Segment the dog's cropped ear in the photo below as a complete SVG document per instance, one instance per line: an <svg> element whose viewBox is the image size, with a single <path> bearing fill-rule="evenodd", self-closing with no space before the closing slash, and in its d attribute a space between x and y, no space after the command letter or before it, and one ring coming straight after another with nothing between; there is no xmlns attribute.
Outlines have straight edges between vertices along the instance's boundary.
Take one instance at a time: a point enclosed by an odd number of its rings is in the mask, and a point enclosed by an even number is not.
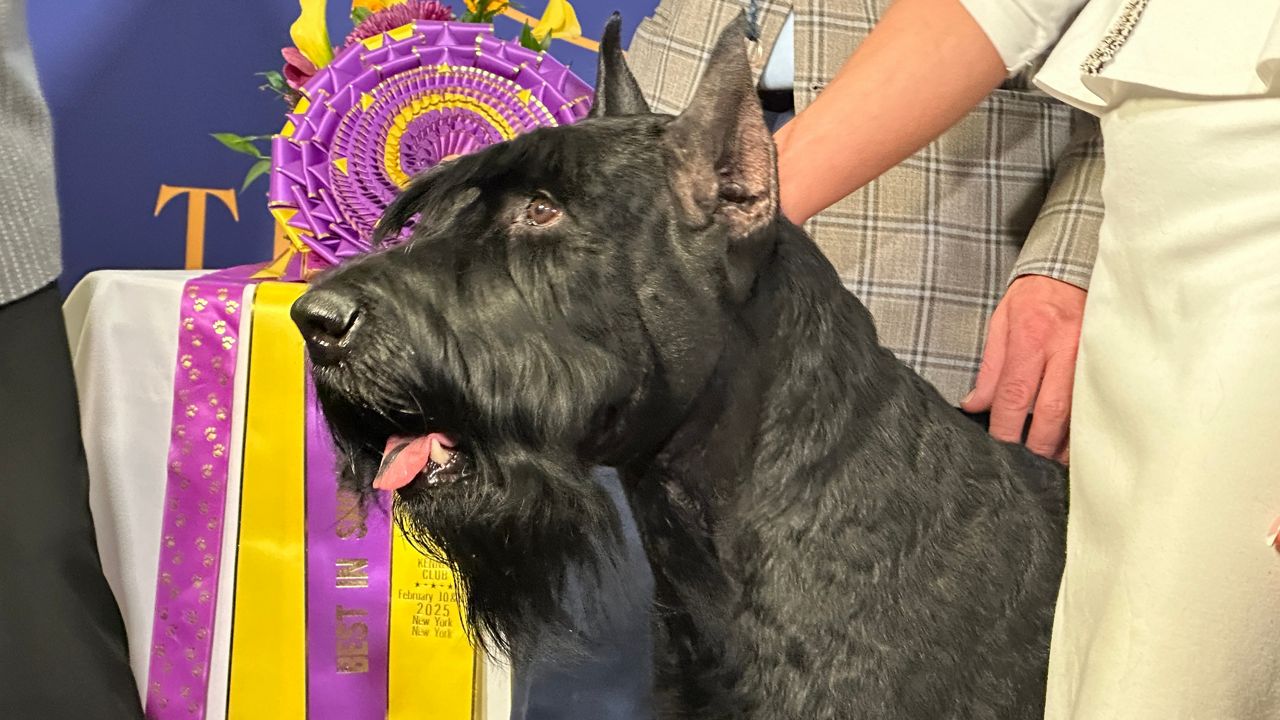
<svg viewBox="0 0 1280 720"><path fill-rule="evenodd" d="M616 12L608 20L600 43L596 86L594 103L588 117L618 116L647 114L651 111L644 98L638 83L626 63L621 46L621 15Z"/></svg>
<svg viewBox="0 0 1280 720"><path fill-rule="evenodd" d="M725 225L733 237L744 237L773 222L778 212L776 150L765 120L747 59L745 21L741 15L723 30L689 107L667 127L668 151L673 159L672 177L673 189L687 224L703 228L716 221Z"/></svg>

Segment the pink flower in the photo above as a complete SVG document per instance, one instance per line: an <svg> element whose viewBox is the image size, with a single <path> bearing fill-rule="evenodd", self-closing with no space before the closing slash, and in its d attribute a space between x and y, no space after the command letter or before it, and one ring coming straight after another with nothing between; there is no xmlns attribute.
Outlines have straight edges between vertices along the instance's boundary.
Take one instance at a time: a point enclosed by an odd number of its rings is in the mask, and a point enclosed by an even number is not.
<svg viewBox="0 0 1280 720"><path fill-rule="evenodd" d="M371 15L363 22L346 38L343 48L361 40L381 34L417 20L434 21L448 21L454 18L452 9L434 0L406 0L406 2L392 6Z"/></svg>
<svg viewBox="0 0 1280 720"><path fill-rule="evenodd" d="M286 47L281 50L281 54L285 61L283 69L283 74L288 85L296 90L301 90L302 86L318 72L317 67L295 47Z"/></svg>

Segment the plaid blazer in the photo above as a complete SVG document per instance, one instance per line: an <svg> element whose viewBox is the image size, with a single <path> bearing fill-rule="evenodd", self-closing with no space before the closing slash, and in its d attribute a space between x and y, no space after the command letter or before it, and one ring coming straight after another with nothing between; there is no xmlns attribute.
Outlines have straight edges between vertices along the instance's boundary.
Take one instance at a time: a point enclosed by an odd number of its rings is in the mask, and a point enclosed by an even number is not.
<svg viewBox="0 0 1280 720"><path fill-rule="evenodd" d="M1101 140L1096 120L1029 88L1030 71L1009 80L949 132L911 158L807 222L806 228L836 267L847 287L867 305L876 321L881 341L956 404L972 387L980 361L987 321L1011 279L1024 274L1043 274L1087 288L1103 210L1100 192L1102 173ZM676 113L688 104L720 29L742 10L747 0L661 0L654 13L639 24L628 53L628 61L655 112ZM755 68L758 77L789 11L795 14L795 100L797 113L809 105L871 29L890 0L760 0L763 53Z"/></svg>

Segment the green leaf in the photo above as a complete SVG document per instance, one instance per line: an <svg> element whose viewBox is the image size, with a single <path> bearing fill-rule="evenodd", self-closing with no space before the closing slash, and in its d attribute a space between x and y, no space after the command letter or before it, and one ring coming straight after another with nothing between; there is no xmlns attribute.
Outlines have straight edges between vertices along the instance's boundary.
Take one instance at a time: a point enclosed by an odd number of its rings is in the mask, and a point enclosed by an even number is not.
<svg viewBox="0 0 1280 720"><path fill-rule="evenodd" d="M284 91L287 87L285 79L281 72L277 71L269 71L267 72L258 73L255 75L263 77L270 88L278 92Z"/></svg>
<svg viewBox="0 0 1280 720"><path fill-rule="evenodd" d="M522 29L519 41L521 46L532 50L538 52L545 50L544 44L537 39L533 34L529 25L525 24Z"/></svg>
<svg viewBox="0 0 1280 720"><path fill-rule="evenodd" d="M213 133L211 136L231 150L261 159L264 157L258 148L253 144L253 140L258 139L262 139L263 136L244 137L231 133Z"/></svg>
<svg viewBox="0 0 1280 720"><path fill-rule="evenodd" d="M252 165L248 172L243 183L240 191L242 192L248 188L257 178L269 172L271 165L271 159L262 159Z"/></svg>
<svg viewBox="0 0 1280 720"><path fill-rule="evenodd" d="M374 13L367 8L353 8L351 12L351 18L353 25L358 25Z"/></svg>

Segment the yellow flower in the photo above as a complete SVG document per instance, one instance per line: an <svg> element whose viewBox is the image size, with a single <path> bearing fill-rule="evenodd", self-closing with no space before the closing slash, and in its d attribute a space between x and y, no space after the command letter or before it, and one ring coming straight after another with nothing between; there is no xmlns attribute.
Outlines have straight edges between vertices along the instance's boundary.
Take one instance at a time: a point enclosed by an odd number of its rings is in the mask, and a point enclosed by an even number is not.
<svg viewBox="0 0 1280 720"><path fill-rule="evenodd" d="M465 4L468 10L473 13L482 12L486 14L497 14L507 9L509 5L509 0L486 0L482 3L478 0L465 0ZM483 3L483 10L479 7Z"/></svg>
<svg viewBox="0 0 1280 720"><path fill-rule="evenodd" d="M361 9L365 9L371 12L379 12L388 8L394 5L403 4L406 0L353 0L352 5L352 10Z"/></svg>
<svg viewBox="0 0 1280 720"><path fill-rule="evenodd" d="M539 42L545 43L548 37L568 39L582 37L582 30L573 7L567 0L549 0L545 10L540 20L530 31Z"/></svg>
<svg viewBox="0 0 1280 720"><path fill-rule="evenodd" d="M297 49L318 68L326 66L333 58L333 51L329 36L325 17L326 7L326 0L299 0L301 11L299 16L290 29L290 35Z"/></svg>

